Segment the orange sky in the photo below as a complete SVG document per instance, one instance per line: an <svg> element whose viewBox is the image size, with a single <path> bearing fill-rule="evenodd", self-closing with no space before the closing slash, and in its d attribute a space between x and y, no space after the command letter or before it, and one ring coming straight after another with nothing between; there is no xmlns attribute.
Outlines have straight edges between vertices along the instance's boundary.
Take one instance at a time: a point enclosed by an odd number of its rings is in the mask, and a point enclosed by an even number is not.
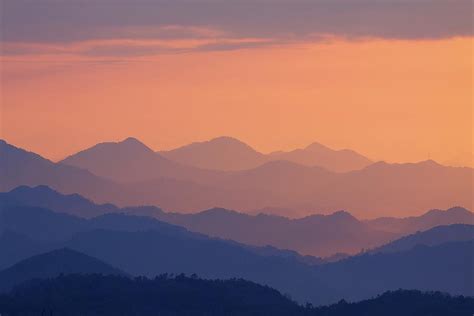
<svg viewBox="0 0 474 316"><path fill-rule="evenodd" d="M194 141L204 140L223 135L234 136L263 152L300 147L316 141L334 148L351 148L373 159L402 162L432 159L451 165L472 165L473 127L472 37L434 40L391 40L371 39L359 40L329 39L322 41L292 43L231 50L149 54L143 57L107 58L80 55L75 51L79 45L70 45L60 54L51 52L2 57L1 137L18 146L23 147L55 160L101 141L118 140L133 135L155 149L168 149Z"/></svg>

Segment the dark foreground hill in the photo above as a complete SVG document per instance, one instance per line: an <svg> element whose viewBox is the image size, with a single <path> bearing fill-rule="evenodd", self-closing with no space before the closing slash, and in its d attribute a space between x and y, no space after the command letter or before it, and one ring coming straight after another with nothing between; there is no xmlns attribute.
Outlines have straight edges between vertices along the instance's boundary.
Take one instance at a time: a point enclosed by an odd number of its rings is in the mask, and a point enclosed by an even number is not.
<svg viewBox="0 0 474 316"><path fill-rule="evenodd" d="M194 277L161 275L153 279L140 278L132 279L116 276L103 276L97 275L68 275L46 280L34 280L24 284L7 295L0 296L0 313L7 316L22 315L140 315L227 316L291 315L335 316L343 315L388 316L409 315L424 316L471 316L474 311L474 298L453 297L439 293L424 293L417 291L404 291L388 292L376 298L358 303L347 303L343 301L327 307L300 306L274 289L240 279L222 280L205 280Z"/></svg>
<svg viewBox="0 0 474 316"><path fill-rule="evenodd" d="M355 303L349 303L342 301L336 304L325 307L317 308L314 316L346 316L350 315L359 316L397 316L401 315L406 316L466 316L474 314L474 298L461 296L453 297L440 292L424 292L413 290L399 290L386 292L375 298Z"/></svg>

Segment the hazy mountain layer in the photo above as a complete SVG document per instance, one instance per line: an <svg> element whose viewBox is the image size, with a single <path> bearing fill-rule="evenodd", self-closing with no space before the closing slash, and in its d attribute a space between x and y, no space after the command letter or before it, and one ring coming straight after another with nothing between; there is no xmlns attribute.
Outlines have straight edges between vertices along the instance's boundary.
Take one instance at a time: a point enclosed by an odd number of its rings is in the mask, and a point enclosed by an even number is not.
<svg viewBox="0 0 474 316"><path fill-rule="evenodd" d="M294 219L262 214L254 216L223 209L212 209L194 214L167 213L156 207L139 207L119 208L112 205L98 205L78 195L63 195L47 187L43 186L32 188L23 186L6 193L0 193L0 205L25 205L37 206L89 218L91 214L102 214L110 212L149 216L170 223L185 227L189 230L220 238L230 239L250 245L263 246L269 245L279 248L296 250L301 253L316 256L329 256L339 253L357 253L364 249L374 248L403 235L413 233L420 230L426 230L438 225L461 224L469 224L473 222L474 216L469 210L454 208L444 211L430 211L421 216L404 219L379 219L367 221L361 221L346 212L337 212L330 215L313 215L302 218ZM392 230L390 226L383 227L379 222L393 221L397 223L398 230ZM309 262L319 262L309 257Z"/></svg>
<svg viewBox="0 0 474 316"><path fill-rule="evenodd" d="M279 253L277 249L270 251L256 250L236 242L210 238L154 219L120 214L109 214L87 220L38 208L17 206L9 206L2 210L2 226L5 231L26 236L33 241L30 245L35 252L34 244L54 249L66 247L106 262L129 274L152 276L163 273L195 273L206 278L225 278L240 277L273 287L292 296L299 301L310 301L317 304L336 302L340 299L365 299L384 291L401 288L431 290L440 290L455 294L472 295L473 274L472 253L473 241L458 241L445 244L438 235L430 247L413 243L411 248L391 253L370 253L353 257L336 262L319 265L308 265L294 256ZM23 238L9 238L2 245L9 250L19 248L11 244L20 240L21 245L27 244Z"/></svg>
<svg viewBox="0 0 474 316"><path fill-rule="evenodd" d="M62 164L57 164L3 142L0 143L0 189L9 190L20 185L35 185L46 184L64 193L78 193L101 203L111 202L120 205L158 205L164 209L189 212L201 209L208 209L216 206L247 211L269 207L305 210L310 213L347 209L358 217L376 217L389 215L408 216L425 209L448 208L454 205L470 206L474 195L472 183L473 169L446 167L431 161L412 164L395 164L377 163L363 169L346 173L334 173L321 168L308 167L285 161L270 162L254 169L234 172L211 171L180 165L158 156L136 140L127 140L121 143L103 144L81 153L87 163L84 167L90 168L92 172ZM142 178L141 182L129 182ZM104 178L114 178L115 182ZM127 183L118 183L127 179Z"/></svg>

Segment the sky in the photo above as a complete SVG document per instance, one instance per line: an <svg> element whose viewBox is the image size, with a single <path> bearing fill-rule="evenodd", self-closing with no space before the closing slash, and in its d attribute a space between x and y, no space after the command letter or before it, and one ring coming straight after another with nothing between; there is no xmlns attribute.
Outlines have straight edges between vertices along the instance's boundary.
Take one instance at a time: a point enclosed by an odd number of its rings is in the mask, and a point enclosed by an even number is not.
<svg viewBox="0 0 474 316"><path fill-rule="evenodd" d="M262 152L300 148L315 141L336 149L351 148L373 159L394 162L410 162L432 159L448 165L473 166L473 98L472 1L341 0L325 1L149 1L2 0L2 17L0 136L13 144L34 151L54 161L99 142L136 137L154 149L163 150L224 135L236 137Z"/></svg>

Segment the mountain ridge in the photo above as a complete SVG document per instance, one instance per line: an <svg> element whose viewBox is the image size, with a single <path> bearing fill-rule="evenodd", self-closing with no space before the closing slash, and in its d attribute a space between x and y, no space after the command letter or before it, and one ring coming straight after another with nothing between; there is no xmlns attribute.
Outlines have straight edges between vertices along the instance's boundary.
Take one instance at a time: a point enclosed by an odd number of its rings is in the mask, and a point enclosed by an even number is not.
<svg viewBox="0 0 474 316"><path fill-rule="evenodd" d="M36 191L43 192L48 191L44 187L32 188L22 187L23 196L18 196L18 190L12 190L16 195L18 205L37 206L82 217L90 218L91 214L95 214L95 220L121 213L130 215L151 217L167 223L181 226L191 231L219 238L230 239L246 244L263 247L269 245L284 249L294 249L301 253L321 257L325 257L340 253L357 253L363 249L370 249L381 245L403 235L414 233L419 230L426 230L435 226L461 223L470 224L474 214L466 209L461 209L455 212L466 215L461 217L452 217L453 208L446 211L429 211L420 216L406 219L388 219L388 225L385 218L370 220L360 220L347 211L338 211L328 215L316 214L293 219L281 216L263 214L253 215L222 208L213 208L195 213L189 214L166 212L159 208L152 206L129 207L121 208L111 206L111 214L107 214L100 206L93 203L85 204L80 203L82 208L76 206L76 200L67 195L47 193L48 197L57 197L53 199L41 199L37 202L31 198L39 196ZM4 200L10 201L8 193L0 193L0 205L4 204ZM438 214L439 218L432 220L429 214ZM29 203L21 203L22 198ZM399 227L393 230L392 226ZM11 207L15 205L10 202ZM395 224L390 223L395 220Z"/></svg>
<svg viewBox="0 0 474 316"><path fill-rule="evenodd" d="M445 167L440 165L426 164L379 165L345 173L334 173L319 167L307 167L290 162L274 161L253 169L228 172L201 169L180 165L147 151L144 158L136 157L133 152L118 159L113 155L102 153L98 163L91 162L94 166L91 171L58 163L53 163L9 145L2 145L0 164L0 190L5 191L24 184L29 185L46 184L63 193L78 193L99 203L113 203L120 206L131 205L160 205L163 209L184 212L220 207L247 212L268 207L292 210L303 210L307 213L323 213L339 209L347 209L359 217L370 218L397 214L404 216L428 209L449 207L453 205L471 205L474 189L471 185L474 169ZM144 163L148 158L151 164Z"/></svg>
<svg viewBox="0 0 474 316"><path fill-rule="evenodd" d="M268 154L261 153L245 143L233 137L223 136L204 141L196 142L173 149L165 151L157 151L157 153L177 162L200 168L227 171L236 171L256 168L263 164L276 160L282 160L289 161L310 167L317 166L336 172L345 172L363 168L373 162L371 160L352 150L348 149L335 150L316 142L314 142L305 147L289 151L275 151Z"/></svg>

